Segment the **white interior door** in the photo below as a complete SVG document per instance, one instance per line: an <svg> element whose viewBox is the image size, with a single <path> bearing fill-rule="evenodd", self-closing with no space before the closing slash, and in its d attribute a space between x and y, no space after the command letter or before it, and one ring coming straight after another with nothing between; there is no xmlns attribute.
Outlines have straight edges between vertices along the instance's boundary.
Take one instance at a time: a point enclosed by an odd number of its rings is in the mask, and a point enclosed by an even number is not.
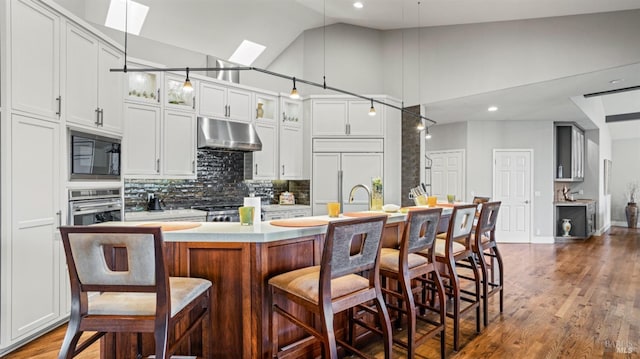
<svg viewBox="0 0 640 359"><path fill-rule="evenodd" d="M453 150L449 151L427 152L427 154L432 161L431 169L426 169L425 177L425 182L429 183L429 175L431 182L431 189L429 195L437 196L439 200L447 200L447 194L454 194L457 200L463 200L465 179L465 154L464 150Z"/></svg>
<svg viewBox="0 0 640 359"><path fill-rule="evenodd" d="M532 150L494 150L493 196L493 200L502 202L496 227L496 240L500 242L531 242L531 195L532 173L531 164Z"/></svg>

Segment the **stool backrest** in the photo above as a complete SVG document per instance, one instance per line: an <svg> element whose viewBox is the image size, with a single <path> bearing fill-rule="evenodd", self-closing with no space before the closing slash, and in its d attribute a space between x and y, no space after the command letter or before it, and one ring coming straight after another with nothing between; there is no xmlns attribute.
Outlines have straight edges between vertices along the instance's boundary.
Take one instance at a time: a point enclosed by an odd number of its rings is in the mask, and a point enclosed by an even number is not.
<svg viewBox="0 0 640 359"><path fill-rule="evenodd" d="M495 230L499 209L501 204L500 200L495 202L487 202L483 204L477 223L476 228L476 238L480 238L480 235L490 233L490 239L494 240L495 234Z"/></svg>
<svg viewBox="0 0 640 359"><path fill-rule="evenodd" d="M72 295L72 299L80 300L88 291L111 292L155 292L157 296L157 304L162 307L168 308L167 299L169 295L168 275L163 253L164 245L160 227L97 226L64 226L60 228L68 266ZM126 253L126 263L117 263L118 268L113 268L115 260L116 253Z"/></svg>
<svg viewBox="0 0 640 359"><path fill-rule="evenodd" d="M413 210L409 211L406 220L406 226L404 230L400 248L402 253L404 250L403 246L406 246L407 254L419 252L432 247L437 233L438 223L442 212L442 208L428 208L430 209Z"/></svg>
<svg viewBox="0 0 640 359"><path fill-rule="evenodd" d="M469 245L468 241L473 227L477 205L475 204L466 205L454 206L449 225L447 238L450 243L459 239L466 238L467 246Z"/></svg>
<svg viewBox="0 0 640 359"><path fill-rule="evenodd" d="M358 218L351 220L338 221L330 222L326 233L321 265L321 279L324 275L329 279L373 269L376 264L381 245L382 233L388 216L384 215L382 216L368 217ZM351 253L351 243L361 239L360 251L354 254Z"/></svg>

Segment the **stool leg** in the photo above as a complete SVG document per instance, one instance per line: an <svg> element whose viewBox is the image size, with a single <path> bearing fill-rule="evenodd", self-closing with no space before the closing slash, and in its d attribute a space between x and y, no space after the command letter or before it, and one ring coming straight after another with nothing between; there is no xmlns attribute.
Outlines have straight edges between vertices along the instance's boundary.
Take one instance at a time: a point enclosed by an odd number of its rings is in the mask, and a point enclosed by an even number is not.
<svg viewBox="0 0 640 359"><path fill-rule="evenodd" d="M333 313L331 309L331 302L322 304L322 309L320 315L322 330L324 334L323 342L324 352L324 358L336 359L338 358L336 341L333 320Z"/></svg>
<svg viewBox="0 0 640 359"><path fill-rule="evenodd" d="M80 327L80 320L78 315L74 316L72 313L68 326L58 358L61 359L72 359L77 345L82 333L79 329Z"/></svg>
<svg viewBox="0 0 640 359"><path fill-rule="evenodd" d="M385 359L390 359L392 354L392 330L389 315L379 287L378 286L375 302L377 309L379 317L380 324L382 331L384 342Z"/></svg>
<svg viewBox="0 0 640 359"><path fill-rule="evenodd" d="M402 273L399 277L398 283L400 287L404 302L406 303L407 321L407 336L408 358L414 358L415 344L416 320L416 309L411 286L411 279L406 277Z"/></svg>

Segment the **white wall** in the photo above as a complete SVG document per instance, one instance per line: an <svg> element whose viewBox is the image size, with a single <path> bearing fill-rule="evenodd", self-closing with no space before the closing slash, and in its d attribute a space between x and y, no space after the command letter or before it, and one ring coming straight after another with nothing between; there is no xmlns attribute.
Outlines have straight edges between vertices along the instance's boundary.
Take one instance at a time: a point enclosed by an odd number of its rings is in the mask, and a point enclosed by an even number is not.
<svg viewBox="0 0 640 359"><path fill-rule="evenodd" d="M485 194L492 194L493 168L492 164L493 154L493 149L533 149L533 176L532 191L541 193L532 199L533 204L532 208L533 222L531 226L534 242L552 240L553 234L553 175L553 135L554 125L552 120L547 121L498 121L468 122L467 127L467 191L466 198L472 198L471 191L478 195Z"/></svg>

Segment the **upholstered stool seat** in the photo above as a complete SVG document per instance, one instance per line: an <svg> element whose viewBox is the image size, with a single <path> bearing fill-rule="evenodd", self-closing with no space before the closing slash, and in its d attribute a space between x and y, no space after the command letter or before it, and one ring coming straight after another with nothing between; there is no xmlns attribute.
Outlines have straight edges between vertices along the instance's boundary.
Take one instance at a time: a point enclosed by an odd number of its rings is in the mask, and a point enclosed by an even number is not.
<svg viewBox="0 0 640 359"><path fill-rule="evenodd" d="M436 239L435 248L435 255L441 257L445 257L446 253L446 240L438 239ZM452 246L453 252L452 250L453 255L457 255L463 253L466 249L465 245L460 243L459 241L453 241Z"/></svg>
<svg viewBox="0 0 640 359"><path fill-rule="evenodd" d="M305 299L318 304L319 294L319 288L320 266L313 266L285 273L274 277L269 280L269 284L282 290ZM354 294L359 291L366 291L369 287L369 282L366 278L354 274L350 274L331 280L331 299L334 300L349 295Z"/></svg>
<svg viewBox="0 0 640 359"><path fill-rule="evenodd" d="M398 271L399 267L399 250L391 248L382 248L381 253L380 266L381 270ZM411 253L412 254L408 254L408 269L410 269L423 265L430 263L425 257L420 255Z"/></svg>
<svg viewBox="0 0 640 359"><path fill-rule="evenodd" d="M156 313L156 297L155 293L104 292L100 294L88 297L88 309L87 314L92 315L113 315L136 316L154 316ZM171 296L171 317L173 317L187 306L191 302L206 291L211 287L211 282L200 278L170 277L169 280Z"/></svg>

